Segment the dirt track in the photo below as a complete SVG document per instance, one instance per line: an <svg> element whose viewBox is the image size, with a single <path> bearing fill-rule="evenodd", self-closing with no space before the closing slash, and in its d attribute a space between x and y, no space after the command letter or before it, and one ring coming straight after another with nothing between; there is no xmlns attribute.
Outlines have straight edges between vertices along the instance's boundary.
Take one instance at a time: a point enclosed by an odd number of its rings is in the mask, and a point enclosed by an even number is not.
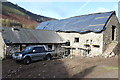
<svg viewBox="0 0 120 80"><path fill-rule="evenodd" d="M39 61L32 63L28 65L20 64L22 63L17 63L11 59L4 60L2 63L3 66L2 71L2 77L5 78L118 78L118 69L113 69L114 67L118 67L118 57L106 58L99 57L93 58L85 58L78 56L76 57L70 57L62 59L56 59L49 61Z"/></svg>

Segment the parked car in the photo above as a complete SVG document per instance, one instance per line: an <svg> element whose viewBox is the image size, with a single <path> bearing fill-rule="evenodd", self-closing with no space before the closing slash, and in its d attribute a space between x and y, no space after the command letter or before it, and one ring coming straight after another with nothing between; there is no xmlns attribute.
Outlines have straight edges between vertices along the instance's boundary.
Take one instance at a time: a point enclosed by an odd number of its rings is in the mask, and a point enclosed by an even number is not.
<svg viewBox="0 0 120 80"><path fill-rule="evenodd" d="M32 46L26 47L26 49L24 51L16 53L12 55L13 59L17 61L17 62L20 61L25 62L23 63L28 64L32 62L33 61L40 60L40 59L44 60L42 59L51 60L54 55L57 55L51 50L48 51L44 45L40 45L42 46Z"/></svg>

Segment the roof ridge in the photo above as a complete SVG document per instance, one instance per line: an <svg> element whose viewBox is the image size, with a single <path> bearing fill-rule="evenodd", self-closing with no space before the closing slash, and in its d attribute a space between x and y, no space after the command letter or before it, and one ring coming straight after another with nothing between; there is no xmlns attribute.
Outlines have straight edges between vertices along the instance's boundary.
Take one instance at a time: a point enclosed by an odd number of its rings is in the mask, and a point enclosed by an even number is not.
<svg viewBox="0 0 120 80"><path fill-rule="evenodd" d="M49 21L45 21L46 24L46 22L59 21L64 20L77 17L86 16L99 14L112 13L116 12L114 11L110 11L108 12L104 12L94 13L86 14L75 16L70 17L63 19L53 20ZM44 23L43 21L42 23Z"/></svg>
<svg viewBox="0 0 120 80"><path fill-rule="evenodd" d="M92 15L101 14L110 13L114 13L116 11L108 11L110 12L105 12L93 13L87 14L76 16L70 17L66 19L77 17L85 16Z"/></svg>

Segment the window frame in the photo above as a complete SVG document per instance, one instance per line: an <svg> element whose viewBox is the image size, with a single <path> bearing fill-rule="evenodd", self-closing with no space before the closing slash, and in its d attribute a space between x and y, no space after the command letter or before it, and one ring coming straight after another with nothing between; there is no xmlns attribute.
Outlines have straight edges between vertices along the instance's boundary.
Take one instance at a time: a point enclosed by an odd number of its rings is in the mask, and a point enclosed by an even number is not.
<svg viewBox="0 0 120 80"><path fill-rule="evenodd" d="M80 38L79 37L75 37L74 39L74 43L79 43L80 42Z"/></svg>

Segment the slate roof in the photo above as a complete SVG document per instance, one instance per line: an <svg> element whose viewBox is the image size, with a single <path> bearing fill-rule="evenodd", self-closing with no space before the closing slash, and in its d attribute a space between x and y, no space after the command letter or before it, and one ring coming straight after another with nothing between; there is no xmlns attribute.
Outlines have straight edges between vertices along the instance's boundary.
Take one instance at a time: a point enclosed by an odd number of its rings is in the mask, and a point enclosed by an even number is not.
<svg viewBox="0 0 120 80"><path fill-rule="evenodd" d="M1 27L3 28L2 33L3 38L5 42L6 43L11 44L9 43L16 44L23 44L24 43L26 44L29 43L27 44L32 43L64 43L64 40L54 31L49 31L39 30L25 29L17 29L16 27L16 30L11 30L14 28L6 27Z"/></svg>
<svg viewBox="0 0 120 80"><path fill-rule="evenodd" d="M58 31L73 32L77 32L81 33L88 32L100 32L104 30L105 28L105 26L108 21L113 14L115 14L115 11L110 11L112 12L98 13L90 14L86 15L78 16L65 19L60 20L56 20L44 22L41 23L36 29L51 30Z"/></svg>

